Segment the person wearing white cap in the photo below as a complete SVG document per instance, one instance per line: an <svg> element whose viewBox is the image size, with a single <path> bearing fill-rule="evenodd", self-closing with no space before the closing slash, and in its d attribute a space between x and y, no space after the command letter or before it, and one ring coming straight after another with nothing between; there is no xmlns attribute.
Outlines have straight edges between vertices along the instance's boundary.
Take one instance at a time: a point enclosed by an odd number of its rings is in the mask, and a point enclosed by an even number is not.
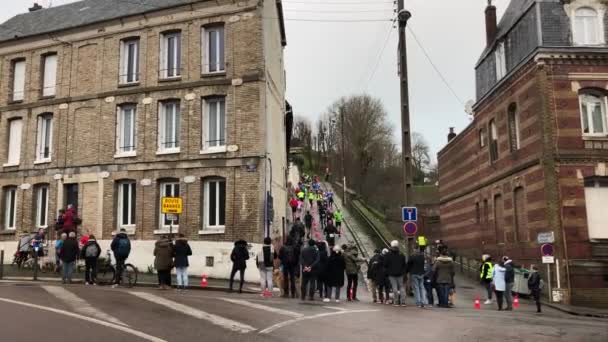
<svg viewBox="0 0 608 342"><path fill-rule="evenodd" d="M405 307L405 300L406 294L403 287L403 277L407 270L407 266L405 256L399 251L399 244L397 240L391 241L391 247L389 253L385 255L383 264L390 281L393 291L393 305L398 306L400 305Z"/></svg>

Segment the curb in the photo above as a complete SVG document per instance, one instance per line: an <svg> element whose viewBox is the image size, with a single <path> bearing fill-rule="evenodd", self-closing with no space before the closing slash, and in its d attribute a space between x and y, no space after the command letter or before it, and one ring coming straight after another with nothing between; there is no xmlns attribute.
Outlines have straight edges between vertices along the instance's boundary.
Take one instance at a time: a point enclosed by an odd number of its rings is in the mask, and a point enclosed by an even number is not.
<svg viewBox="0 0 608 342"><path fill-rule="evenodd" d="M39 277L38 281L30 278L22 277L4 277L2 280L3 283L16 281L17 282L46 283L47 282L59 283L62 281L57 278ZM190 290L207 291L220 292L224 292L229 293L228 288L219 286L212 286L212 285L205 287L198 286L189 286L188 289ZM139 282L132 288L158 288L158 283L143 282ZM244 288L242 292L248 294L256 294L259 292L250 289ZM84 280L78 279L71 282L74 284L84 284ZM102 285L99 287L108 287L111 285ZM171 288L175 288L174 284Z"/></svg>
<svg viewBox="0 0 608 342"><path fill-rule="evenodd" d="M568 309L558 305L554 305L553 303L549 303L544 301L541 301L542 305L546 306L559 311L565 313L576 316L597 318L608 319L608 313L604 314L598 313L596 314L592 313L588 313L576 312L578 311Z"/></svg>

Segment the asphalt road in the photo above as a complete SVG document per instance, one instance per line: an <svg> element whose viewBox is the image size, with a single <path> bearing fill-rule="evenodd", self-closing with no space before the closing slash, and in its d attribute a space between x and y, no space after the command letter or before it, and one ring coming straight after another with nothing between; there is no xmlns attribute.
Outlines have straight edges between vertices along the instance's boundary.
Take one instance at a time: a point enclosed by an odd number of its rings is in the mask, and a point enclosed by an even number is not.
<svg viewBox="0 0 608 342"><path fill-rule="evenodd" d="M344 303L302 302L294 299L262 298L257 295L204 291L188 291L184 293L146 289L116 289L75 285L65 287L55 284L43 284L2 282L0 286L0 334L2 341L20 342L39 341L57 342L72 341L238 341L402 341L406 340L431 341L583 341L608 341L608 321L604 320L576 317L549 310L541 316L534 315L532 306L524 304L516 312L498 312L489 306L477 311L470 305L459 305L452 309L421 309L411 306L405 308L367 303Z"/></svg>

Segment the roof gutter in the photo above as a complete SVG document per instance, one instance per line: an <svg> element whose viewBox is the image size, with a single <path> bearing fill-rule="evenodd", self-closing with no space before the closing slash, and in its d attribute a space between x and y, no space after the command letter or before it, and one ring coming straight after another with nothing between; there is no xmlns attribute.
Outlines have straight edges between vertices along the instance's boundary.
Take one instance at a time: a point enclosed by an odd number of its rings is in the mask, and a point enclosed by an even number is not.
<svg viewBox="0 0 608 342"><path fill-rule="evenodd" d="M285 23L283 11L282 0L276 0L276 4L278 13L278 18L280 27L281 39L281 44L284 48L287 45Z"/></svg>

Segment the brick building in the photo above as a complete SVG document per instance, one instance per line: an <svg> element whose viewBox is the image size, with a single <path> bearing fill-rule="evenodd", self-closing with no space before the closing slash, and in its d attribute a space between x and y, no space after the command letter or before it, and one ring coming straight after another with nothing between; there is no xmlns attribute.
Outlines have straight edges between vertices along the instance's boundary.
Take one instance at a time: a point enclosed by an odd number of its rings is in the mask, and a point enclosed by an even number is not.
<svg viewBox="0 0 608 342"><path fill-rule="evenodd" d="M153 263L152 250L154 240L170 230L170 224L160 212L160 198L180 196L184 202L184 209L172 231L186 234L194 249L192 272L204 272L211 276L225 276L233 240L241 239L260 244L265 235L277 237L283 233L284 211L265 210L267 201L275 208L284 208L286 202L285 81L283 50L286 43L281 0L229 1L153 0L140 1L86 0L48 9L37 9L17 16L0 25L0 210L0 243L4 249L12 251L20 234L40 227L52 229L58 209L74 204L83 220L82 228L95 234L105 248L118 228L126 228L134 242L131 261L144 269Z"/></svg>
<svg viewBox="0 0 608 342"><path fill-rule="evenodd" d="M541 263L540 245L537 241L537 233L554 232L556 264L551 265L551 286L556 288L559 280L564 302L583 305L608 306L608 107L607 99L608 90L608 0L523 0L511 2L498 26L495 6L486 7L487 46L476 66L477 99L472 122L439 152L442 237L461 255L478 260L483 252L498 257L509 254L517 263L527 266ZM541 269L547 275L546 264Z"/></svg>

